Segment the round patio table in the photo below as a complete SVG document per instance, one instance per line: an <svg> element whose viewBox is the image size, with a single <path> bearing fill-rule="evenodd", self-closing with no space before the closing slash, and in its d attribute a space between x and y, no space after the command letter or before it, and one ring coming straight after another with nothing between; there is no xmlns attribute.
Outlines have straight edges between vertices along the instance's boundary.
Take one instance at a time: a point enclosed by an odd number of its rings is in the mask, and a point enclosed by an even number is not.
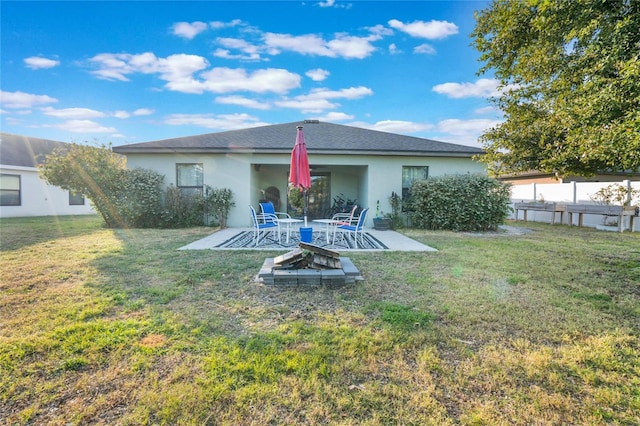
<svg viewBox="0 0 640 426"><path fill-rule="evenodd" d="M330 242L329 237L330 230L334 227L333 226L340 222L340 221L332 219L316 219L311 221L313 222L326 225L325 226L325 234L327 243L329 243Z"/></svg>
<svg viewBox="0 0 640 426"><path fill-rule="evenodd" d="M289 243L290 238L290 234L292 225L297 223L301 223L304 221L300 219L288 218L282 218L278 220L280 221L279 222L286 225L285 227L286 231L286 242Z"/></svg>

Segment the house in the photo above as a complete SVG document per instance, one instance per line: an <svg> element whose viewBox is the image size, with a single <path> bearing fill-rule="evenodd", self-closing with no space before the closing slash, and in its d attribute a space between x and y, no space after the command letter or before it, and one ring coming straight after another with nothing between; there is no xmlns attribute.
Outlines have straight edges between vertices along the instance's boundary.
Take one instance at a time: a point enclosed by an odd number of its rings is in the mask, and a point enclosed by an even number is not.
<svg viewBox="0 0 640 426"><path fill-rule="evenodd" d="M334 199L339 196L347 200L355 200L359 206L372 208L370 218L375 216L377 200L383 212L390 212L389 197L392 192L406 195L412 181L445 174L486 173L485 167L471 158L484 152L478 148L312 120L296 122L125 145L113 147L113 151L127 156L127 167L152 169L165 176L165 183L189 191L202 191L204 186L232 189L235 205L230 214L228 226L242 227L250 224L249 205L257 206L260 199L271 199L280 211L289 210L287 193L291 151L294 145L298 126L303 126L312 178L312 186L309 196L309 218L326 218Z"/></svg>
<svg viewBox="0 0 640 426"><path fill-rule="evenodd" d="M46 156L59 147L64 147L66 143L5 133L0 133L0 217L52 216L59 215L83 215L96 213L89 201L80 194L74 194L55 186L47 184L39 175L38 166L44 163Z"/></svg>

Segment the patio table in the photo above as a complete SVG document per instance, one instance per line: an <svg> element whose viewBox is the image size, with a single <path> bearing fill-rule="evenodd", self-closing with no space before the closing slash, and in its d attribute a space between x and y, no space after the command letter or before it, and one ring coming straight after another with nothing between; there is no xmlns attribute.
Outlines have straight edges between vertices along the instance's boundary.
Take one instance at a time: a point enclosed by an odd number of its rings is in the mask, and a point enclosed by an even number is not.
<svg viewBox="0 0 640 426"><path fill-rule="evenodd" d="M338 220L330 219L315 219L311 221L313 222L326 225L325 226L325 234L327 243L329 243L330 242L329 237L330 229L339 222Z"/></svg>
<svg viewBox="0 0 640 426"><path fill-rule="evenodd" d="M301 223L304 221L300 219L288 218L282 218L278 220L280 221L279 222L286 225L285 227L286 231L286 242L289 243L290 238L290 234L292 225L297 223Z"/></svg>

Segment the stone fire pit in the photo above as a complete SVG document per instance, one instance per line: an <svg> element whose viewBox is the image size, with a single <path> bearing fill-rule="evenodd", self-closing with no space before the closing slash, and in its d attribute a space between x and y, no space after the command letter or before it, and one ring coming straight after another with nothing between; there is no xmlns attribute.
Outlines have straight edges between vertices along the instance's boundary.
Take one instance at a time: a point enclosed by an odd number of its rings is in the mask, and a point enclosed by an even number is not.
<svg viewBox="0 0 640 426"><path fill-rule="evenodd" d="M266 258L256 278L260 282L272 286L286 286L290 287L303 286L334 288L354 283L363 279L358 270L349 258L340 257L339 253L310 244L300 243L300 248L291 251L275 258Z"/></svg>

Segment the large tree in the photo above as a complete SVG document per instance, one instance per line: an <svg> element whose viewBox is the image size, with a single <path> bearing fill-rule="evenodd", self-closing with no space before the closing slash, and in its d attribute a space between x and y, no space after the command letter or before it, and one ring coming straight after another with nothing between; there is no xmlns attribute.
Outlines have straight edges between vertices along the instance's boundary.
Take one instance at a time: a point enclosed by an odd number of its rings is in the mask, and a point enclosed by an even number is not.
<svg viewBox="0 0 640 426"><path fill-rule="evenodd" d="M76 193L81 193L90 199L108 227L130 227L135 226L144 227L160 225L161 201L161 187L164 177L153 171L141 169L127 170L125 158L112 152L108 146L99 147L79 144L72 144L47 156L46 163L41 169L41 174L48 183Z"/></svg>
<svg viewBox="0 0 640 426"><path fill-rule="evenodd" d="M484 133L481 139L487 154L482 158L496 174L536 170L564 175L569 174L590 175L603 170L618 171L640 169L640 0L495 0L490 6L476 14L476 27L472 35L484 63L479 74L493 70L502 87L502 94L492 100L505 116L505 121Z"/></svg>

